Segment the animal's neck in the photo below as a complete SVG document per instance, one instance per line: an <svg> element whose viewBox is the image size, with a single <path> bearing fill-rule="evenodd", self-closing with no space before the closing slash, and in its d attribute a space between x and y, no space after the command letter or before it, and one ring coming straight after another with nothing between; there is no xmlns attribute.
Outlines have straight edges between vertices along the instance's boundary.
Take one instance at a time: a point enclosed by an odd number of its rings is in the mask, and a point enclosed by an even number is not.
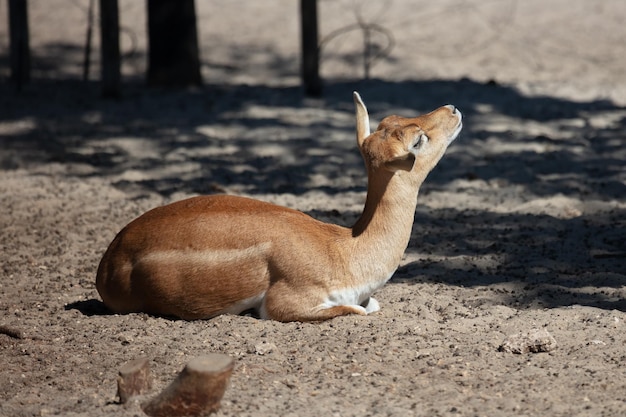
<svg viewBox="0 0 626 417"><path fill-rule="evenodd" d="M410 173L400 172L393 173L384 171L369 175L368 191L364 210L361 216L352 229L354 255L356 262L361 270L376 270L379 279L395 271L409 242L417 201L418 191L423 179L417 181L408 177Z"/></svg>

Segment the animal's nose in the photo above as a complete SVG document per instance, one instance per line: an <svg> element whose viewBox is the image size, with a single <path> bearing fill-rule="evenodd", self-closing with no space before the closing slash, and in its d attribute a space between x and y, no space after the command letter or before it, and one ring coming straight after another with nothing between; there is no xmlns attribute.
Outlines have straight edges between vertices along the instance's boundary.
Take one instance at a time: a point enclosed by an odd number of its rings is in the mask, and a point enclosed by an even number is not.
<svg viewBox="0 0 626 417"><path fill-rule="evenodd" d="M457 116L458 120L461 121L463 116L460 110L459 110L453 105L449 104L445 106L445 107L449 109L452 115Z"/></svg>

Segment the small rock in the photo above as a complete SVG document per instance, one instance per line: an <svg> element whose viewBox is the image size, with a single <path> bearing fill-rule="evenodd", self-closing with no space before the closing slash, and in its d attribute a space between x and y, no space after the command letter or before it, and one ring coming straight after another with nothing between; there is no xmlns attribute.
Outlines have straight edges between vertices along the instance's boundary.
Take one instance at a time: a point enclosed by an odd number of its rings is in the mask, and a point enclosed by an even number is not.
<svg viewBox="0 0 626 417"><path fill-rule="evenodd" d="M277 348L273 343L265 342L260 342L262 343L255 344L253 348L254 349L249 349L249 353L254 353L258 355L265 355L274 351L278 349Z"/></svg>
<svg viewBox="0 0 626 417"><path fill-rule="evenodd" d="M553 350L557 347L557 343L553 336L545 329L534 329L527 333L520 333L510 336L499 346L498 351L518 354L527 353L549 352Z"/></svg>

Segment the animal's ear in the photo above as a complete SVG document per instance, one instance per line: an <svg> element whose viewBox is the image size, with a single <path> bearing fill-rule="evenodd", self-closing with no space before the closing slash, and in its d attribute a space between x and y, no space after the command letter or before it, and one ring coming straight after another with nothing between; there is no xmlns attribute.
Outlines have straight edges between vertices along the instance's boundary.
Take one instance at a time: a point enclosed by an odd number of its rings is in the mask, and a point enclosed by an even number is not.
<svg viewBox="0 0 626 417"><path fill-rule="evenodd" d="M359 148L362 146L363 142L370 134L370 128L369 117L367 109L360 96L358 92L353 92L353 97L356 109L356 121L357 141Z"/></svg>
<svg viewBox="0 0 626 417"><path fill-rule="evenodd" d="M408 171L412 170L416 159L414 153L408 153L404 155L393 159L384 163L385 168L389 170L394 172L399 170Z"/></svg>

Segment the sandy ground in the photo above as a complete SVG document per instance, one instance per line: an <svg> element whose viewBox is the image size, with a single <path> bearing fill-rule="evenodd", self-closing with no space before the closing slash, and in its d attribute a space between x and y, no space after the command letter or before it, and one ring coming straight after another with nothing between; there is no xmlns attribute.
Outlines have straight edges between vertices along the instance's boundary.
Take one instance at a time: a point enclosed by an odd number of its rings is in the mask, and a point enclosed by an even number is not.
<svg viewBox="0 0 626 417"><path fill-rule="evenodd" d="M452 416L626 416L626 73L626 7L622 1L501 1L377 2L321 1L325 96L317 100L303 98L298 84L297 1L197 1L206 87L184 91L147 90L141 84L145 55L143 2L122 1L126 83L121 101L101 101L97 83L79 81L85 30L85 1L31 0L34 82L18 94L7 80L7 27L0 28L0 326L0 416L70 415L75 416L142 415L137 403L122 407L116 400L116 372L127 360L148 356L156 382L150 397L168 384L190 358L214 351L232 356L237 365L218 416L377 416L381 415ZM421 190L411 242L396 276L376 294L382 311L366 317L345 317L314 324L268 322L245 316L222 316L208 321L176 321L139 314L111 315L103 306L94 287L96 264L119 228L149 208L192 195L220 192L250 196L299 209L323 220L349 225L357 218L364 202L366 179L354 138L351 92L359 89L375 121L389 114L415 115L452 102L465 113L466 127ZM362 81L361 40L355 32L334 38L331 33L354 22L357 15L386 29L394 37L392 53L371 68L372 81ZM547 329L558 345L549 352L517 354L497 350L510 335ZM6 2L0 2L0 21L6 21ZM373 39L382 45L389 39L375 33ZM97 75L96 52L91 78Z"/></svg>

